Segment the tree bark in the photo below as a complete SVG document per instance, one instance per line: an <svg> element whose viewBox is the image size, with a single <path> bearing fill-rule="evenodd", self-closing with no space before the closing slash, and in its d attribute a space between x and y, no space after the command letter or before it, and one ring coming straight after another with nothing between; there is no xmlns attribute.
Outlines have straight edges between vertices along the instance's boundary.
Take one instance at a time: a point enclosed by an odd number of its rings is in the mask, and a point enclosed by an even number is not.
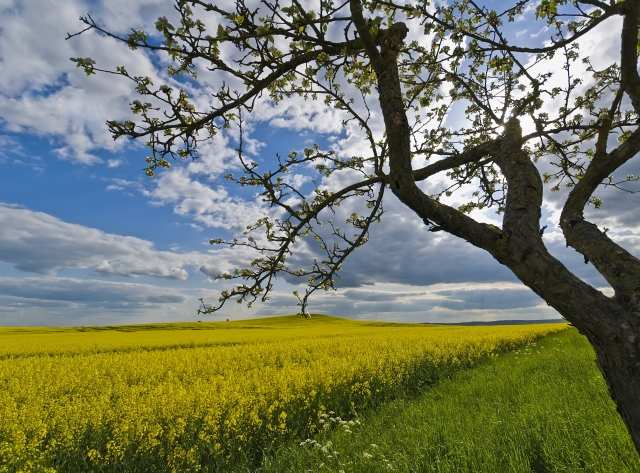
<svg viewBox="0 0 640 473"><path fill-rule="evenodd" d="M539 172L522 146L522 131L517 117L512 117L505 125L505 131L501 138L488 143L483 151L492 156L507 181L508 190L502 228L477 222L465 214L426 195L416 184L411 162L410 135L397 64L397 58L407 32L404 23L395 23L379 38L372 37L359 0L350 0L352 17L377 76L379 99L387 133L390 172L387 180L393 193L420 217L436 223L449 233L458 236L487 251L582 332L595 348L599 365L636 448L640 454L640 309L640 261L617 245L583 217L584 206L598 184L614 170L633 157L640 146L640 129L626 142L610 153L599 150L584 177L573 189L562 213L561 224L568 244L590 259L616 291L616 297L608 297L576 276L547 251L543 241L540 223L543 188ZM637 16L635 22L628 28L637 34ZM639 13L640 7L633 7L634 13ZM609 133L604 125L603 134Z"/></svg>
<svg viewBox="0 0 640 473"><path fill-rule="evenodd" d="M585 335L595 350L598 365L608 386L610 394L629 432L637 450L640 454L640 321L637 310L624 305L618 299L608 297L576 277L560 262L549 253L543 245L527 246L526 241L515 239L512 235L510 244L529 249L518 255L515 251L505 247L504 259L501 255L493 256L514 272L516 276Z"/></svg>
<svg viewBox="0 0 640 473"><path fill-rule="evenodd" d="M598 365L608 386L610 394L638 452L640 455L640 320L637 309L623 303L616 298L610 298L578 279L542 247L529 252L520 262L510 261L504 262L519 278L522 282L533 290L585 335L595 350Z"/></svg>
<svg viewBox="0 0 640 473"><path fill-rule="evenodd" d="M640 452L640 327L636 325L631 327L620 327L611 338L592 343L596 352L598 363L609 388L610 393L616 404L617 409L628 429L638 452ZM612 329L616 326L617 321L612 319L611 324Z"/></svg>

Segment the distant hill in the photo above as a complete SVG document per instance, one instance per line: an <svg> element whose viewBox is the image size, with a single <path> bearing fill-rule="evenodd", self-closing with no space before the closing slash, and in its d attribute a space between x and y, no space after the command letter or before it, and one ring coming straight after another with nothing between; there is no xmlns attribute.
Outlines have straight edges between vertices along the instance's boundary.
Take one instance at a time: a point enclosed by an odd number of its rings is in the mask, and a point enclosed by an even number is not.
<svg viewBox="0 0 640 473"><path fill-rule="evenodd" d="M510 325L533 324L556 323L567 323L567 321L563 319L537 319L535 320L508 320L486 321L479 321L457 322L448 323L444 322L430 323L429 321L423 324L442 325L452 325L475 326L502 325Z"/></svg>

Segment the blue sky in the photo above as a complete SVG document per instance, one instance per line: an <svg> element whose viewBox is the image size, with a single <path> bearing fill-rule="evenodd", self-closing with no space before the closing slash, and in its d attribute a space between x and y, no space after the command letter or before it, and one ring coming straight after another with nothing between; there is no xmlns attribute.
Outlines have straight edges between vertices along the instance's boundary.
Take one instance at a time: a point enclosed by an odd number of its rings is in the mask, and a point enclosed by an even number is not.
<svg viewBox="0 0 640 473"><path fill-rule="evenodd" d="M0 201L0 325L39 324L91 324L195 319L198 297L214 297L221 286L209 276L233 267L239 256L209 247L208 239L236 235L260 210L251 194L227 187L221 175L233 165L235 137L222 134L204 150L201 162L180 164L150 180L143 174L145 149L130 143L113 143L103 122L123 115L132 96L128 85L103 77L86 78L67 58L89 55L106 64L126 63L143 72L156 75L154 62L119 45L89 35L80 41L64 41L64 33L79 29L78 17L90 10L117 31L136 25L148 25L168 7L162 0L108 1L0 0L0 68L4 71L0 81ZM556 314L483 252L453 238L427 232L422 223L390 197L384 223L373 230L370 243L345 266L341 290L334 294L321 294L312 302L311 310L362 318L422 321L443 321L556 318ZM298 102L264 108L248 133L258 160L267 160L311 143L355 149L359 138L350 130L342 130L335 112L315 105ZM292 284L281 280L270 303L250 309L233 305L222 316L237 317L296 312ZM548 245L581 276L600 287L602 280L574 254L563 249L556 227L557 206L552 199L543 212L550 225ZM617 37L603 28L584 44L605 62L615 59ZM536 42L541 26L530 23L530 13L510 31L516 37ZM625 222L637 221L636 201L621 200ZM625 237L634 246L637 242L629 235ZM601 218L617 218L609 212Z"/></svg>

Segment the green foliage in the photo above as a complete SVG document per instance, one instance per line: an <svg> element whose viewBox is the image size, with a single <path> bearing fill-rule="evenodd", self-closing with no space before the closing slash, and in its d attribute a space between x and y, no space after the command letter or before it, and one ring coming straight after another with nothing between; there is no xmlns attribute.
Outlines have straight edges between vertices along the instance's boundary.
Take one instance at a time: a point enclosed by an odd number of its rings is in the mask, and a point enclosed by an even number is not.
<svg viewBox="0 0 640 473"><path fill-rule="evenodd" d="M269 2L178 0L170 13L162 11L149 32L135 27L127 33L111 31L89 15L80 18L86 28L69 39L90 30L151 56L155 65L164 68L156 77L132 76L123 65L111 70L99 69L91 58L72 59L88 75L100 72L115 74L130 82L138 97L131 103L131 117L107 122L113 138L140 139L149 149L144 172L151 177L177 162L199 158L200 147L222 130L234 129L241 136L253 127L256 107L299 98L337 118L350 139L363 138L356 155L343 156L344 150L323 151L319 147L249 164L240 146L237 165L226 176L228 185L253 186L266 207L282 210L250 226L253 240L220 241L222 245L250 247L260 255L245 268L225 275L236 285L212 303L202 303L201 312L215 312L231 299L249 304L268 298L277 272L300 277L309 285L299 300L301 313L305 313L308 297L318 289L333 289L338 270L353 250L368 241L370 226L380 221L384 211L383 193L392 181L391 161L404 153L392 152L388 139L392 120L387 109L384 128L380 126L381 53L402 22L411 31L383 69L397 69L399 97L394 107L408 118L409 129L403 131L414 163L429 166L439 161L448 179L432 180L438 187L429 197L442 211L468 213L492 208L499 214L505 210L509 185L496 157L496 146L487 146L471 160L466 159L479 145L497 144L510 117L527 118L522 148L536 162L546 160L544 182L553 191L575 186L594 157L594 142L601 130L624 143L631 137L639 118L624 100L614 107L606 101L620 89L621 66L593 67L589 51L581 51L577 40L603 20L620 15L623 9L606 2L589 2L590 8L569 0L540 0L531 29L544 31L547 37L528 42L509 31L532 3L515 0L499 7L467 0L405 3L392 0L363 0L360 22L351 9L357 3L324 0L307 5L294 0ZM290 258L307 238L319 240L321 255L301 267ZM336 208L350 199L361 199L358 214L336 221ZM554 58L561 60L562 81L552 80L553 71L539 66ZM471 196L453 208L441 197ZM298 171L307 178L302 185L290 178ZM439 228L450 232L443 223L457 220L439 216ZM461 115L467 119L458 125L447 117ZM354 180L348 185L337 174Z"/></svg>
<svg viewBox="0 0 640 473"><path fill-rule="evenodd" d="M601 375L595 364L593 351L586 340L573 329L551 336L469 370L458 372L426 392L420 398L397 400L369 413L347 432L343 428L316 437L302 446L295 444L280 449L265 460L262 473L322 472L369 473L395 472L480 473L520 473L543 472L584 473L640 473L640 462L627 432L617 413Z"/></svg>
<svg viewBox="0 0 640 473"><path fill-rule="evenodd" d="M549 18L557 14L558 0L542 0L538 5L536 9L536 15L540 18Z"/></svg>
<svg viewBox="0 0 640 473"><path fill-rule="evenodd" d="M289 317L252 321L67 329L0 329L0 472L176 472L217 471L227 473L232 466L255 467L264 452L289 439L304 438L322 429L322 419L331 412L345 420L385 400L414 394L442 377L501 352L521 346L546 333L565 328L561 325L490 327L448 327L356 322L320 317L307 320Z"/></svg>
<svg viewBox="0 0 640 473"><path fill-rule="evenodd" d="M88 77L89 76L95 73L95 60L89 57L76 57L69 59L75 63L77 67L82 69Z"/></svg>

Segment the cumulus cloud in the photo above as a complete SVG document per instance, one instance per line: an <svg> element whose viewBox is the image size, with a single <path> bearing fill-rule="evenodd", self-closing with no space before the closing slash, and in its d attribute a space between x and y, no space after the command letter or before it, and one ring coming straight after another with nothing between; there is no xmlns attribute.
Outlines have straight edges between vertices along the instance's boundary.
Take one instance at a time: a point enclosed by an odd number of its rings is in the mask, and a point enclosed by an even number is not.
<svg viewBox="0 0 640 473"><path fill-rule="evenodd" d="M419 311L428 311L436 307L455 310L510 309L536 306L544 302L537 295L523 285L516 283L496 282L498 283L448 283L432 284L423 286L398 284L386 284L379 283L354 290L350 289L340 292L341 296L357 304L371 304L374 308L376 303L381 302L391 303L392 311L398 311L398 306L393 310L393 304L405 304Z"/></svg>
<svg viewBox="0 0 640 473"><path fill-rule="evenodd" d="M53 0L15 0L4 3L0 9L2 24L0 31L0 67L3 73L0 79L0 121L5 129L14 132L27 132L56 139L56 153L60 158L83 164L95 164L101 161L95 152L99 149L118 149L106 131L105 120L125 118L128 114L128 105L132 96L132 85L123 80L116 81L105 75L87 77L70 62L69 57L92 57L100 64L109 68L125 63L133 74L157 76L154 66L146 55L130 51L126 45L89 33L75 40L65 41L65 33L77 31L82 27L78 18L92 10L116 27L125 25L122 11L126 11L127 28L148 22L149 6L166 4L159 1L128 2L118 16L113 9L114 1L96 5L85 1L73 0L61 2Z"/></svg>
<svg viewBox="0 0 640 473"><path fill-rule="evenodd" d="M101 161L98 150L118 150L105 131L104 120L125 117L132 90L128 83L99 75L88 79L67 60L73 56L91 56L106 65L127 64L137 73L157 75L154 64L146 55L129 51L125 46L91 34L65 43L65 32L79 29L78 17L95 6L98 17L114 30L125 31L132 26L148 25L156 16L172 10L165 0L113 1L1 0L0 13L4 25L0 31L0 115L3 127L10 131L30 133L53 138L57 156L73 163L93 164ZM484 252L454 237L429 232L421 220L389 195L382 224L373 227L369 244L355 252L345 265L338 282L344 290L329 295L319 294L312 302L312 309L356 317L452 321L473 318L536 318L557 316L532 293L517 282L512 274ZM50 215L0 203L0 260L19 270L45 274L71 268L87 269L99 274L186 279L193 268L211 276L247 261L246 255L230 251L204 252L159 251L152 242L131 236L117 235L64 221ZM223 132L201 148L200 160L181 164L145 183L123 178L110 179L107 190L137 194L158 205L171 206L176 214L199 226L239 231L266 211L254 198L235 194L218 179L236 165L232 131ZM91 303L90 298L103 308L118 308L113 298L139 307L180 305L182 294L167 294L158 287L91 280L82 285L82 281L69 278L26 278L23 290L15 281L3 280L0 287L5 309L29 306L54 307ZM272 104L262 98L247 126L248 133L264 125L333 136L327 139L340 156L362 155L366 147L362 133L353 122L343 129L340 111L298 98ZM616 28L607 23L584 39L583 51L598 53L597 65L605 64L618 50ZM591 267L569 251L551 228L545 238L552 250L588 281L601 282ZM637 204L624 193L610 202L621 205L625 212L601 216L612 227L637 221ZM264 310L279 313L295 310L295 298L279 292ZM258 156L265 145L246 136L249 155ZM556 223L554 196L544 209L550 226ZM382 132L382 118L373 106L371 124L377 134ZM13 162L25 151L16 146L12 156L0 154L0 163ZM106 160L106 167L119 171L123 169L121 157ZM640 248L633 230L616 234ZM339 209L337 218L342 220L357 207L348 204ZM426 183L430 192L445 183L439 176ZM455 195L448 203L462 203L465 195ZM486 213L473 216L495 221L498 217ZM312 246L303 256L314 257ZM56 11L55 15L42 15L42 11ZM298 184L309 177L296 176Z"/></svg>
<svg viewBox="0 0 640 473"><path fill-rule="evenodd" d="M0 82L0 124L10 132L26 132L54 138L56 154L59 158L87 165L101 163L100 150L119 151L123 143L113 142L104 124L108 120L130 118L129 103L134 97L133 85L125 79L99 74L88 77L70 61L70 57L92 57L101 68L113 69L119 65L126 65L130 74L150 76L157 85L161 81L172 82L158 66L166 63L166 57L147 55L143 50L131 51L125 44L90 32L65 41L66 34L83 29L78 17L90 12L100 24L113 31L125 33L134 27L154 31L153 20L162 15L172 18L177 12L164 0L143 0L132 3L127 1L55 0L6 0L0 7L0 16L3 26L0 32L0 66L3 72ZM327 108L320 102L309 102L296 98L276 105L264 99L251 119L296 130L309 129L325 133L340 131L341 112ZM217 171L225 157L214 151L212 160L205 156L190 168L192 173ZM203 67L202 82L217 87L222 83L219 76ZM193 89L195 101L203 108L211 104L209 93ZM120 160L109 159L106 166L117 167ZM247 137L247 148L260 146ZM205 14L205 21L215 29L215 23ZM226 77L225 85L233 85L233 78Z"/></svg>
<svg viewBox="0 0 640 473"><path fill-rule="evenodd" d="M156 204L172 205L175 213L189 218L201 225L232 230L242 230L249 224L254 222L266 212L258 203L232 196L223 186L208 185L198 180L191 175L188 169L178 168L162 174L158 179L153 189L148 194Z"/></svg>
<svg viewBox="0 0 640 473"><path fill-rule="evenodd" d="M149 305L183 303L186 299L184 295L165 289L161 295L158 287L146 284L114 282L92 279L83 279L52 277L40 277L18 278L0 277L0 293L6 296L37 301L47 301L47 303L76 303L113 309L118 308L136 308Z"/></svg>
<svg viewBox="0 0 640 473"><path fill-rule="evenodd" d="M367 319L402 320L449 323L473 320L538 319L558 318L558 314L550 308L531 291L520 283L512 282L471 283L442 283L426 285L377 282L363 287L320 294L311 303L311 310L345 315L356 318ZM284 296L279 296L277 303L283 305L290 301Z"/></svg>
<svg viewBox="0 0 640 473"><path fill-rule="evenodd" d="M594 194L602 200L604 204L600 209L588 206L585 210L586 218L604 228L608 228L608 235L632 252L640 253L640 246L638 216L638 184L632 180L624 183L627 177L640 175L640 160L633 159L614 173L613 181L622 183L619 188L612 186L600 186ZM580 38L577 42L581 56L588 57L596 70L602 70L620 61L620 35L622 24L622 17L614 17L605 21L588 34ZM548 238L554 239L554 244L564 240L557 225L563 205L570 190L569 186L561 186L558 192L546 192L544 212L549 228ZM541 72L554 71L548 82L547 87L566 87L567 75L563 68L564 60L563 55L557 55L532 67L531 72ZM575 97L594 84L593 75L587 72L587 66L580 61L575 61L571 70L573 76L583 80L576 90ZM541 111L554 117L563 104L564 97L557 97L552 100L546 100ZM613 98L612 92L599 96L601 106L608 108ZM541 160L538 164L541 171L556 171L547 160ZM608 146L610 151L619 144L613 135ZM525 119L524 126L533 131L533 122Z"/></svg>
<svg viewBox="0 0 640 473"><path fill-rule="evenodd" d="M445 282L481 282L514 281L515 278L511 272L492 258L488 253L471 245L466 241L447 234L430 232L421 219L392 195L385 195L384 210L381 223L373 224L367 244L353 252L343 266L338 276L337 283L342 288L374 284L378 282L417 285L427 285ZM352 200L342 204L335 212L336 225L343 224L352 212L364 212L362 200ZM299 265L307 264L315 258L321 258L320 248L315 246L311 240L299 254L294 255L293 261ZM291 282L296 280L290 277Z"/></svg>
<svg viewBox="0 0 640 473"><path fill-rule="evenodd" d="M201 267L202 271L210 274L226 270L224 259L202 252L189 252L181 253L156 249L153 243L139 238L108 233L81 225L66 222L48 214L6 204L0 204L0 261L11 264L18 270L37 273L50 273L67 268L85 268L94 270L99 273L127 276L143 275L184 280L188 277L189 267Z"/></svg>
<svg viewBox="0 0 640 473"><path fill-rule="evenodd" d="M131 321L194 320L197 302L191 293L148 284L106 281L97 279L46 276L42 277L0 277L0 325L41 325L60 325L130 323Z"/></svg>
<svg viewBox="0 0 640 473"><path fill-rule="evenodd" d="M406 231L411 227L419 238L421 229L407 220L400 226L383 226L378 245L388 245L388 257L362 252L344 270L340 292L318 294L311 302L311 310L357 317L452 322L477 317L488 320L513 317L509 309L523 318L522 309L530 309L529 318L555 317L530 290L513 281L508 272L500 273L498 264L463 255L458 262L451 262L451 254L445 251L452 243L448 237L439 241L402 238L393 228ZM247 262L239 260L244 256L227 250L215 253L160 251L146 240L106 233L99 230L65 222L47 214L2 203L0 207L0 260L13 265L16 269L39 273L51 273L68 268L86 268L102 274L159 276L165 278L186 279L189 269L199 267L202 272L212 275L231 266ZM116 311L127 309L138 312L162 305L176 318L185 317L183 302L193 302L200 296L214 297L216 291L202 289L187 297L179 292L152 285L51 276L0 278L0 286L5 314L29 310L66 311L66 318L79 317L83 311ZM268 306L259 308L257 313L291 313L297 309L295 298L285 291L293 289L289 284L281 284ZM246 316L256 312L243 309L231 311ZM424 238L433 238L433 234L424 231ZM393 243L401 240L406 244L395 247ZM457 251L472 248L463 244Z"/></svg>

